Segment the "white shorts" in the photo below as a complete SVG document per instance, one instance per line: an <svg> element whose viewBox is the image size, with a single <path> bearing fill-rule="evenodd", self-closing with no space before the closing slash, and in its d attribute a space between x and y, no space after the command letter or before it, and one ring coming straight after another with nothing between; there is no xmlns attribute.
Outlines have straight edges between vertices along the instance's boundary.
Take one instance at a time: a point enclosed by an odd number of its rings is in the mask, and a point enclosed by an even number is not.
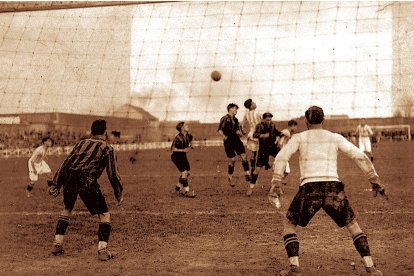
<svg viewBox="0 0 414 276"><path fill-rule="evenodd" d="M359 147L362 151L367 152L371 152L371 142L370 137L359 137Z"/></svg>
<svg viewBox="0 0 414 276"><path fill-rule="evenodd" d="M246 146L248 150L253 151L258 151L258 148L259 144L258 139L256 139L248 137L247 139L247 143Z"/></svg>
<svg viewBox="0 0 414 276"><path fill-rule="evenodd" d="M28 163L29 173L29 179L32 181L36 181L38 180L38 176L42 174L51 173L51 170L47 163L44 161L43 161L40 163L34 163L35 169L36 169L36 173L35 174L30 161L29 159Z"/></svg>

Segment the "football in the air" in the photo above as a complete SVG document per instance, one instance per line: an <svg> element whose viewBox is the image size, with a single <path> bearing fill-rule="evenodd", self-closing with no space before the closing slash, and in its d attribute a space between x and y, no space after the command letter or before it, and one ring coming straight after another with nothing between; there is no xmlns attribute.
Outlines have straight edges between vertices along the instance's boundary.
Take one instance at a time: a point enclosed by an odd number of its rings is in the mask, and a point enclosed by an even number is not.
<svg viewBox="0 0 414 276"><path fill-rule="evenodd" d="M219 81L221 78L221 73L217 70L215 70L211 72L211 79L214 81Z"/></svg>

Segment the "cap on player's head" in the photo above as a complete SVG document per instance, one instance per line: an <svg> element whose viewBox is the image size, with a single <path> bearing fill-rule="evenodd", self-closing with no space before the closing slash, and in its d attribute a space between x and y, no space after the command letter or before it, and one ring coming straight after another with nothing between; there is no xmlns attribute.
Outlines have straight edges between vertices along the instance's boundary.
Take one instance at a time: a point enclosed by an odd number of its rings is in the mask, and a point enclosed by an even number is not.
<svg viewBox="0 0 414 276"><path fill-rule="evenodd" d="M263 119L269 118L273 118L273 114L272 114L269 112L265 112L262 116Z"/></svg>
<svg viewBox="0 0 414 276"><path fill-rule="evenodd" d="M91 134L94 135L101 135L105 134L106 128L106 121L102 119L98 119L93 122L91 126Z"/></svg>
<svg viewBox="0 0 414 276"><path fill-rule="evenodd" d="M233 103L229 103L231 104L228 104L227 109L228 112L230 109L235 107L237 110L239 108L237 104Z"/></svg>
<svg viewBox="0 0 414 276"><path fill-rule="evenodd" d="M251 106L253 101L252 100L250 97L249 99L247 99L244 103L245 108L250 109Z"/></svg>
<svg viewBox="0 0 414 276"><path fill-rule="evenodd" d="M293 120L289 120L291 121L288 121L288 126L294 126L298 125L297 121Z"/></svg>
<svg viewBox="0 0 414 276"><path fill-rule="evenodd" d="M176 125L176 130L180 132L185 123L182 121L180 122Z"/></svg>
<svg viewBox="0 0 414 276"><path fill-rule="evenodd" d="M308 108L305 113L305 117L308 123L311 124L321 124L324 120L324 113L322 108L317 106L312 106Z"/></svg>

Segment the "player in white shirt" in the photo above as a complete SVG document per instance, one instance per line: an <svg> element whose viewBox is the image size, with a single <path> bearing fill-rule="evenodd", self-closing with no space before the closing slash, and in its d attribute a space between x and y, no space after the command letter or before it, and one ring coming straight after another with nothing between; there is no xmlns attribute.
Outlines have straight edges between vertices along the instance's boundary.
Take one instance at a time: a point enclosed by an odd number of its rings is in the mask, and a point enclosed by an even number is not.
<svg viewBox="0 0 414 276"><path fill-rule="evenodd" d="M271 189L269 193L269 201L279 208L279 198L282 193L282 180L286 164L294 153L299 152L299 160L301 176L299 190L292 201L283 220L284 227L283 234L284 243L290 263L289 269L282 271L280 275L300 275L299 260L299 240L296 233L296 225L305 227L316 213L322 208L335 222L340 227L346 227L352 236L355 247L359 253L369 275L383 275L380 271L374 266L369 247L367 238L356 221L355 214L350 205L344 190L344 185L339 179L337 171L337 161L338 151L345 153L348 157L352 158L366 175L373 188L375 195L379 194L387 198L384 188L376 171L370 159L357 147L340 135L323 129L324 114L322 108L313 105L305 113L305 120L308 130L292 136L289 142L281 150L276 157Z"/></svg>
<svg viewBox="0 0 414 276"><path fill-rule="evenodd" d="M290 120L288 123L288 127L287 128L282 130L280 139L278 141L278 146L280 149L284 147L290 139L292 135L296 132L298 123L294 120ZM282 181L284 185L286 185L286 181L285 180L288 175L290 172L290 167L288 162L287 161L284 174L283 181Z"/></svg>
<svg viewBox="0 0 414 276"><path fill-rule="evenodd" d="M247 143L246 147L250 152L251 150L250 163L251 174L253 174L255 167L259 142L258 138L253 138L253 134L257 125L261 123L262 119L260 113L256 110L257 106L256 103L251 100L253 99L247 99L244 103L245 108L247 109L245 114L242 120L241 126L244 133L245 126L247 122L249 127L249 131L247 135Z"/></svg>
<svg viewBox="0 0 414 276"><path fill-rule="evenodd" d="M359 148L369 156L372 162L374 159L372 152L371 145L371 137L373 136L373 132L370 126L366 124L365 120L364 122L363 122L357 126L356 133L358 137Z"/></svg>
<svg viewBox="0 0 414 276"><path fill-rule="evenodd" d="M48 179L47 182L50 187L52 183L53 174L52 176L51 170L48 164L44 160L47 153L48 148L52 146L53 142L50 137L43 137L42 140L42 145L38 146L33 152L31 156L28 161L28 169L30 182L26 188L26 193L27 197L30 197L34 186L38 179L39 175L46 174Z"/></svg>

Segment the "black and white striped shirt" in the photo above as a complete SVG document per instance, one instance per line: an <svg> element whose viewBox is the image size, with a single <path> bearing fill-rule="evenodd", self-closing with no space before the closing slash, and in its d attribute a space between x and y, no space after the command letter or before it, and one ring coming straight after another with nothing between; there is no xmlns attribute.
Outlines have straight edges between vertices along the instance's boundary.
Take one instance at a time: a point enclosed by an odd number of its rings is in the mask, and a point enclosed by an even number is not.
<svg viewBox="0 0 414 276"><path fill-rule="evenodd" d="M96 181L101 175L106 167L108 178L114 190L116 196L120 195L123 189L116 162L117 162L115 153L113 147L105 140L105 136L101 135L97 135L90 138L82 140L76 144L55 175L54 181L59 187L59 178L61 174L65 174L65 176L73 174L92 181Z"/></svg>

